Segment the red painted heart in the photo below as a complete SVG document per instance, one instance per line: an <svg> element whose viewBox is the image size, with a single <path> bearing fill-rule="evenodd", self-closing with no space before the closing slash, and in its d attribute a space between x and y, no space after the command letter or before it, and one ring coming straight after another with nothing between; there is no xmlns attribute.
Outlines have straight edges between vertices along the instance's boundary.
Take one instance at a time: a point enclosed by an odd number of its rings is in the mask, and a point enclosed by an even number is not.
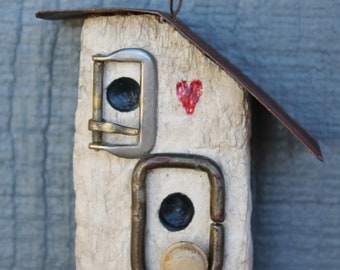
<svg viewBox="0 0 340 270"><path fill-rule="evenodd" d="M188 87L187 81L181 79L176 85L176 93L179 99L187 113L188 114L193 114L193 113L201 95L202 95L202 82L199 80L193 80Z"/></svg>

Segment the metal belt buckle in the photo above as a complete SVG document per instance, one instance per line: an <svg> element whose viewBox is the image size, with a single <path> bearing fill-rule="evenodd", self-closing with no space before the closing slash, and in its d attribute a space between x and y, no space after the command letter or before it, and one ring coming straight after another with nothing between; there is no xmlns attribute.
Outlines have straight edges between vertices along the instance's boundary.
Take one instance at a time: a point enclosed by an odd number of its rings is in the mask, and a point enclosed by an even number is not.
<svg viewBox="0 0 340 270"><path fill-rule="evenodd" d="M92 142L89 146L90 149L100 150L104 150L121 157L128 158L138 158L152 150L154 146L156 138L157 96L157 89L158 87L156 62L153 56L148 52L144 50L135 48L129 48L120 50L108 55L95 55L92 57L94 62L93 79L93 112L92 119L89 120L89 130L92 131ZM103 119L103 88L104 66L107 61L140 63L141 69L139 107L139 127L135 128L108 122ZM115 144L104 142L102 137L103 133L110 133L121 134L129 136L137 136L137 144Z"/></svg>
<svg viewBox="0 0 340 270"><path fill-rule="evenodd" d="M183 168L203 171L207 173L210 185L210 215L211 219L210 232L209 263L208 270L222 270L224 254L224 228L223 223L225 219L225 187L224 178L220 168L212 159L197 155L175 154L166 153L164 154L154 154L146 156L138 162L133 172L132 179L132 208L131 219L132 223L131 240L131 266L133 270L140 269L138 270L147 269L145 263L145 248L146 210L146 195L147 197L146 183L147 173L153 169L162 168Z"/></svg>

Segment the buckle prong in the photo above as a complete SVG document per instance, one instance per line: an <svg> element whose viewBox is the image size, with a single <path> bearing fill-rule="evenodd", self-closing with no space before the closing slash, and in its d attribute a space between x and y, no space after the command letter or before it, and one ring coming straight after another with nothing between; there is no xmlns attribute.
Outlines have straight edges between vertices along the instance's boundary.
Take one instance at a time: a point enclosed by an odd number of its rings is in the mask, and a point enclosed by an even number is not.
<svg viewBox="0 0 340 270"><path fill-rule="evenodd" d="M92 142L89 146L90 149L101 150L105 150L115 155L126 158L138 158L151 151L154 146L156 138L157 120L157 90L158 86L156 62L153 56L148 52L144 50L135 48L129 48L120 50L108 55L94 55L92 58L94 62L93 77L93 108L92 119L89 120L89 130L92 131ZM139 104L139 128L129 127L105 121L103 118L103 91L104 63L109 61L120 62L126 62L139 63L141 66L141 92ZM110 144L102 141L102 137L103 133L112 133L121 134L129 136L137 136L137 143L133 144Z"/></svg>

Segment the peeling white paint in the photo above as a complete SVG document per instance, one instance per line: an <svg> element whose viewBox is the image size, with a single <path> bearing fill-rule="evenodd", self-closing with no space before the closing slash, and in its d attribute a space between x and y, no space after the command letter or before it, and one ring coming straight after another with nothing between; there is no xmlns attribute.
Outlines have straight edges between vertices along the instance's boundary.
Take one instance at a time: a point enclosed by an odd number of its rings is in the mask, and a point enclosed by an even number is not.
<svg viewBox="0 0 340 270"><path fill-rule="evenodd" d="M217 162L222 168L226 184L225 258L224 269L252 269L252 249L250 229L250 216L251 212L249 139L250 135L250 114L245 93L238 87L237 83L166 23L160 23L155 16L150 15L136 16L123 16L88 18L84 23L81 40L81 49L78 106L76 116L76 127L74 157L74 177L76 197L76 257L77 269L130 269L130 242L131 224L130 220L131 196L131 173L138 159L122 159L105 152L89 150L88 145L91 141L91 134L87 129L88 121L92 115L92 54L108 54L123 48L142 48L150 52L157 60L159 85L157 141L152 153L161 153L165 152L198 154L206 156ZM188 240L199 244L206 253L209 248L209 185L205 174L187 170L171 169L152 170L148 178L148 203L146 253L147 269L159 269L159 261L163 251L170 245L181 240ZM184 231L173 233L168 232L158 223L157 212L162 198L173 192L181 192L187 194L194 203L196 213L192 222ZM187 115L176 95L176 83L182 79L188 80L199 79L203 84L203 93L193 115ZM124 76L138 78L138 68L115 67L104 77L104 85L108 85L112 79ZM124 115L119 119L126 124L134 124L128 115ZM105 114L109 114L110 110L106 108Z"/></svg>

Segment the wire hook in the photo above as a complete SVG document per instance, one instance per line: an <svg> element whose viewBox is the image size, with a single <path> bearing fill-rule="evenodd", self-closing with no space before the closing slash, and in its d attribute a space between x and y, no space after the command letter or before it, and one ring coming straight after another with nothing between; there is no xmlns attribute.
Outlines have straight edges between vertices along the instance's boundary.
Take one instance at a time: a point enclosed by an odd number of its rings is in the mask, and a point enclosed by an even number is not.
<svg viewBox="0 0 340 270"><path fill-rule="evenodd" d="M175 11L173 9L173 0L170 0L170 8L171 16L175 21L176 19L176 17L179 12L182 5L182 0L179 0L178 6L177 7Z"/></svg>

